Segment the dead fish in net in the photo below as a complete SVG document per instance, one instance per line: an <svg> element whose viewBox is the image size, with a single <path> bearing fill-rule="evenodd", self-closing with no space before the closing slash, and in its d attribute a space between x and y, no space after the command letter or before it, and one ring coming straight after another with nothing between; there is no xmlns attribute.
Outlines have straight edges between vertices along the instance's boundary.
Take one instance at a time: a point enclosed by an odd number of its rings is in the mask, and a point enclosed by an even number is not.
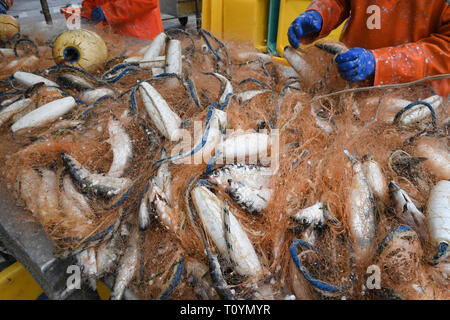
<svg viewBox="0 0 450 320"><path fill-rule="evenodd" d="M121 254L120 242L121 240L119 232L115 232L112 236L110 240L100 245L97 250L97 276L99 277L106 273L113 271L115 269L117 260L118 260Z"/></svg>
<svg viewBox="0 0 450 320"><path fill-rule="evenodd" d="M139 257L139 247L138 249L139 235L138 228L134 226L130 232L129 241L125 250L125 254L120 260L114 285L111 295L110 300L121 300L125 290L128 286L133 277L138 265Z"/></svg>
<svg viewBox="0 0 450 320"><path fill-rule="evenodd" d="M449 254L450 232L450 181L446 180L441 180L432 189L428 202L427 209L427 218L426 218L431 239L433 244L439 248L437 254L432 259L431 264L435 265L446 258Z"/></svg>
<svg viewBox="0 0 450 320"><path fill-rule="evenodd" d="M344 44L336 42L319 42L321 43L316 43L315 46L320 49L332 54L337 55L344 53L349 50Z"/></svg>
<svg viewBox="0 0 450 320"><path fill-rule="evenodd" d="M219 103L221 107L224 106L228 103L229 99L233 94L233 88L231 82L224 76L218 73L205 73L205 74L214 76L220 80L222 84L222 91L221 95L219 99Z"/></svg>
<svg viewBox="0 0 450 320"><path fill-rule="evenodd" d="M40 196L39 191L39 187L42 179L39 173L35 169L31 168L22 168L19 174L18 178L20 194L21 199L25 202L26 207L34 214L37 214L39 208L37 200Z"/></svg>
<svg viewBox="0 0 450 320"><path fill-rule="evenodd" d="M250 100L259 95L267 92L271 92L271 90L266 89L263 89L259 90L250 90L241 92L236 95L237 98L240 104Z"/></svg>
<svg viewBox="0 0 450 320"><path fill-rule="evenodd" d="M132 158L132 145L130 137L121 123L114 117L110 117L108 124L109 137L108 141L111 146L113 153L113 161L107 174L108 176L113 177L121 177L126 169L129 165Z"/></svg>
<svg viewBox="0 0 450 320"><path fill-rule="evenodd" d="M327 133L329 134L333 132L333 127L329 124L334 122L333 121L330 117L327 111L322 108L319 103L315 102L314 101L311 105L311 113L313 116L315 120L317 126L322 129Z"/></svg>
<svg viewBox="0 0 450 320"><path fill-rule="evenodd" d="M344 152L348 158L352 165L354 175L352 179L350 193L347 200L349 210L347 214L348 223L355 245L355 252L358 260L363 260L368 257L369 252L374 242L376 234L375 207L375 201L372 192L362 168L362 164L357 157L357 155L353 156L344 148Z"/></svg>
<svg viewBox="0 0 450 320"><path fill-rule="evenodd" d="M417 143L416 150L417 155L421 158L426 159L423 164L425 167L431 171L431 173L441 180L450 180L450 153L448 148L445 142L440 145L437 140L432 140L424 139Z"/></svg>
<svg viewBox="0 0 450 320"><path fill-rule="evenodd" d="M32 73L18 71L14 73L13 77L17 82L26 87L30 87L38 83L43 82L46 86L53 87L58 87L58 84L41 76L36 75Z"/></svg>
<svg viewBox="0 0 450 320"><path fill-rule="evenodd" d="M294 220L300 223L305 227L302 233L302 239L313 245L314 245L317 237L317 230L321 228L325 225L326 218L325 217L325 209L326 207L320 200L313 205L309 207L302 209L290 217Z"/></svg>
<svg viewBox="0 0 450 320"><path fill-rule="evenodd" d="M114 92L112 89L106 88L99 88L97 89L84 91L80 96L80 99L90 104L94 103L94 102L103 97L110 96L114 96Z"/></svg>
<svg viewBox="0 0 450 320"><path fill-rule="evenodd" d="M288 46L284 50L284 56L300 77L302 79L308 78L314 73L311 67L297 51L293 48Z"/></svg>
<svg viewBox="0 0 450 320"><path fill-rule="evenodd" d="M272 178L273 172L273 168L256 165L241 163L235 164L228 164L219 168L215 169L207 174L208 181L216 185L226 188L228 185L228 181L245 181L246 185L250 187L257 188L263 188L269 186Z"/></svg>
<svg viewBox="0 0 450 320"><path fill-rule="evenodd" d="M371 155L367 154L362 157L362 164L364 173L367 179L369 185L374 195L380 199L385 200L388 194L387 184L383 173L378 163L374 159Z"/></svg>
<svg viewBox="0 0 450 320"><path fill-rule="evenodd" d="M231 212L227 212L228 217L227 230L224 230L224 213L225 203L216 196L204 186L201 185L194 188L191 193L194 204L206 231L216 245L222 255L229 260L232 259L234 263L234 268L238 274L249 276L259 276L262 272L262 268L255 251L247 235L240 225L238 221ZM232 248L231 252L228 247L226 237L228 237L228 243Z"/></svg>
<svg viewBox="0 0 450 320"><path fill-rule="evenodd" d="M418 105L406 111L402 112L404 109L397 114L394 119L394 123L399 123L405 126L414 126L421 122L432 114L432 112L427 106L423 105ZM442 105L443 99L438 95L434 95L422 101L427 103L431 106L434 111Z"/></svg>
<svg viewBox="0 0 450 320"><path fill-rule="evenodd" d="M89 285L93 290L97 290L97 283L95 277L97 274L97 264L95 250L94 248L89 248L77 254L76 257L78 265L81 267L83 274L87 277Z"/></svg>
<svg viewBox="0 0 450 320"><path fill-rule="evenodd" d="M13 124L11 127L12 132L16 132L19 130L26 128L40 127L54 121L63 115L70 111L76 106L76 102L74 98L69 96L64 98L55 100L40 107L28 113Z"/></svg>
<svg viewBox="0 0 450 320"><path fill-rule="evenodd" d="M413 202L406 192L402 189L392 180L389 184L389 192L392 204L393 204L394 210L397 216L401 221L417 231L425 240L427 238L426 234L424 222L425 222L425 217L421 211L417 209Z"/></svg>
<svg viewBox="0 0 450 320"><path fill-rule="evenodd" d="M409 154L402 150L395 150L389 158L389 166L399 175L407 178L415 182L422 190L429 191L429 187L427 183L423 178L422 174L420 170L419 164L420 164L428 159L424 157L411 157Z"/></svg>
<svg viewBox="0 0 450 320"><path fill-rule="evenodd" d="M40 170L42 177L41 181L38 186L39 190L39 196L37 199L38 206L37 215L44 221L60 214L58 209L59 205L58 200L58 182L57 177L54 171L47 169L42 169Z"/></svg>
<svg viewBox="0 0 450 320"><path fill-rule="evenodd" d="M158 92L158 91L147 82L143 82L138 86L143 100L144 105L152 121L162 135L173 142L179 141L181 132L180 131L181 119L169 106L162 96Z"/></svg>
<svg viewBox="0 0 450 320"><path fill-rule="evenodd" d="M150 187L148 199L150 205L155 211L161 222L168 230L177 233L182 226L184 222L180 220L176 210L173 209L171 205L172 200L171 187L172 186L171 175L168 162L163 162L159 168L157 174L150 183ZM165 158L167 156L164 149L161 153L161 158ZM147 219L141 219L142 223L141 227L146 225L142 222L148 221L148 217Z"/></svg>
<svg viewBox="0 0 450 320"><path fill-rule="evenodd" d="M81 77L73 74L71 73L64 73L60 75L59 75L57 79L57 81L62 84L61 85L76 89L83 91L81 90L93 89L93 85L88 81Z"/></svg>
<svg viewBox="0 0 450 320"><path fill-rule="evenodd" d="M77 191L70 178L68 175L65 175L62 182L62 189L60 195L60 200L65 216L73 219L75 223L73 230L82 234L86 231L86 226L92 223L92 221L88 219L94 215L92 210L88 203L82 194Z"/></svg>
<svg viewBox="0 0 450 320"><path fill-rule="evenodd" d="M100 174L95 174L90 172L85 168L74 158L66 153L62 153L61 157L65 166L68 170L72 178L78 185L82 192L86 192L97 196L110 198L119 194L126 190L131 184L131 180L127 178L120 178L107 176Z"/></svg>
<svg viewBox="0 0 450 320"><path fill-rule="evenodd" d="M260 214L266 208L267 204L270 200L273 193L271 189L265 188L260 189L258 188L250 187L246 185L245 181L237 181L229 180L229 185L226 189L226 191L235 202L245 211L253 215Z"/></svg>
<svg viewBox="0 0 450 320"><path fill-rule="evenodd" d="M191 286L194 292L200 299L205 300L216 300L218 297L217 293L214 288L210 278L208 280L208 267L202 263L195 261L190 261L186 261L185 265L187 280L186 280Z"/></svg>
<svg viewBox="0 0 450 320"><path fill-rule="evenodd" d="M29 106L31 102L31 99L22 99L20 100L15 102L11 104L4 109L0 112L0 126L1 126L7 122L12 116L20 112Z"/></svg>

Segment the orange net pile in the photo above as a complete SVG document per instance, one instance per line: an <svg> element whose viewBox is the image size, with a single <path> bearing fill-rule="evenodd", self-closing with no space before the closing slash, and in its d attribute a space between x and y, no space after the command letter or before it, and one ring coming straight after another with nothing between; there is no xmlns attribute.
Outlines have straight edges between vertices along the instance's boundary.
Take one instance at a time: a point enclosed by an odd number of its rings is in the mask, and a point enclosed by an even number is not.
<svg viewBox="0 0 450 320"><path fill-rule="evenodd" d="M398 261L392 258L377 262L375 255L368 261L351 262L353 251L348 222L349 211L348 195L352 187L353 170L343 150L356 151L359 158L369 153L379 165L387 182L396 181L415 202L418 209L425 212L431 188L440 180L420 163L417 168L420 176L401 175L392 168L389 159L393 151L402 150L414 157L418 141L427 139L448 152L450 142L447 136L423 137L405 146L404 141L418 132L414 128L405 129L383 120L383 103L377 121L373 121L380 101L396 98L418 101L432 95L426 86L417 86L387 92L376 90L338 95L312 102L312 98L349 87L333 66L322 87L315 91L333 56L311 46L302 54L315 72L307 79L297 79L291 68L255 58L243 58L243 53L256 53L249 45L237 43L225 43L232 66L228 64L224 49L210 39L222 58L218 67L214 54L202 47L205 43L199 35L192 35L195 45L183 32L171 35L182 41L184 78L194 81L200 103L200 108L180 81L175 87L167 85L166 79L152 80L152 84L184 122L205 121L209 106L219 100L223 87L218 79L205 73L218 72L230 79L235 93L262 88L252 81L240 84L244 79L252 78L264 83L271 89L241 104L234 96L225 108L229 129L256 130L261 127L279 129L279 169L272 178L271 187L274 195L261 215L253 216L241 210L225 192L213 190L220 198L227 199L233 213L246 232L257 254L264 271L257 279L244 278L235 273L232 266L219 255L219 260L228 287L237 297L281 299L293 294L299 299L327 298L326 294L315 291L294 265L289 249L293 240L303 236L290 216L299 210L313 205L319 201L326 204L339 223L333 225L328 223L318 231L313 250L303 250L299 256L312 277L336 286L348 287L336 296L357 299L387 298L387 292L402 298L448 298L448 281L437 268L426 265L426 259L434 254L435 248L427 241L414 242L407 250L419 252L397 268ZM129 73L110 86L114 91L116 100L106 99L100 102L86 115L87 106L80 103L60 120L81 120L82 125L69 128L56 128L56 122L18 134L11 133L10 126L14 121L33 109L55 99L44 87L38 87L26 94L33 100L29 107L0 128L2 143L0 147L1 179L16 196L18 205L26 206L21 196L19 178L26 168L53 170L59 179L65 175L61 152L69 153L91 172L107 173L114 157L108 142L108 121L112 114L119 119L131 138L133 146L133 160L124 175L133 180L133 190L121 205L115 208L97 199L88 199L95 214L88 224L82 224L82 234L74 227L81 222L65 218L63 210L57 204L56 212L47 219L39 221L59 252L65 254L93 245L88 239L113 225L114 232L121 232L121 224L136 226L140 195L159 167L153 165L160 157L160 149L170 150L176 145L159 135L143 105L140 94L136 91L136 115L131 112L130 88L138 81L151 78L150 70ZM139 249L139 263L130 286L141 298L158 299L167 291L183 256L183 267L180 279L170 296L171 299L218 299L208 271L209 266L204 246L189 213L185 192L191 177L204 178L207 164L170 164L173 207L182 230L176 233L167 230L154 218L148 229L140 234ZM0 92L12 91L6 79L17 70L34 72L54 81L67 70L58 70L45 73L43 69L52 66L51 49L41 49L38 64L25 68L1 69ZM389 198L378 200L376 216L376 244L380 243L387 233L402 223L393 212ZM119 55L130 56L148 43L144 41L134 41L106 32L100 34L108 46L110 59ZM377 263L382 269L382 290L366 290L367 266ZM330 132L320 127L311 111L311 105L320 108ZM442 129L449 113L446 102L437 110L438 124ZM423 295L411 289L412 284L425 287ZM69 88L62 91L76 98L80 92ZM2 58L1 65L7 65L17 57ZM285 87L296 82L298 90ZM207 239L209 246L217 253L212 241ZM38 40L38 46L45 48L44 41ZM193 134L193 127L185 126L186 130ZM152 128L153 133L148 134L145 128ZM123 57L107 67L120 63ZM99 78L106 68L95 75ZM107 236L99 242L109 241Z"/></svg>

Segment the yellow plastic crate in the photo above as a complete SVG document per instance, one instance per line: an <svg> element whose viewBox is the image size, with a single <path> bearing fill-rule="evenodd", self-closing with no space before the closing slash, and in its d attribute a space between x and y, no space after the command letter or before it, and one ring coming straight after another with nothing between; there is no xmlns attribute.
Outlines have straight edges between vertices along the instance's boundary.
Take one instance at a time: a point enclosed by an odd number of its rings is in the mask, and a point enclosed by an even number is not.
<svg viewBox="0 0 450 320"><path fill-rule="evenodd" d="M203 0L202 13L202 28L209 31L217 37L225 40L229 40L251 42L257 50L263 51L267 51L267 37L269 8L270 0Z"/></svg>
<svg viewBox="0 0 450 320"><path fill-rule="evenodd" d="M289 45L289 41L287 35L289 27L294 20L302 13L306 11L311 2L310 0L280 0L280 8L278 25L277 42L277 51L281 56L284 52L284 48ZM334 41L339 41L340 36L345 22L330 33L330 35L324 39Z"/></svg>
<svg viewBox="0 0 450 320"><path fill-rule="evenodd" d="M20 263L16 262L4 270L0 274L0 300L36 300L43 292L43 291L28 271L20 264Z"/></svg>
<svg viewBox="0 0 450 320"><path fill-rule="evenodd" d="M18 262L17 262L0 272L0 300L35 300L41 297L43 290L26 269ZM97 292L101 300L108 300L110 296L110 290L103 282L99 281L97 283Z"/></svg>

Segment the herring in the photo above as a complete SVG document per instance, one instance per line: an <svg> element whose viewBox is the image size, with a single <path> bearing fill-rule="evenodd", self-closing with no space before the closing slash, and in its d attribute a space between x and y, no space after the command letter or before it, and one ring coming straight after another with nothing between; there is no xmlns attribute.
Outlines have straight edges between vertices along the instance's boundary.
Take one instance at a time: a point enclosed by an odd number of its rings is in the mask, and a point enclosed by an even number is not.
<svg viewBox="0 0 450 320"><path fill-rule="evenodd" d="M225 203L216 196L204 186L198 186L191 191L193 202L205 229L219 250L228 260L232 259L234 263L234 267L237 273L247 276L259 276L263 271L255 251L247 235L240 225L238 221L230 211L229 213L228 231L224 230L224 218L223 211L225 207ZM227 246L227 241L234 248L230 254Z"/></svg>
<svg viewBox="0 0 450 320"><path fill-rule="evenodd" d="M269 167L240 163L235 164L229 164L211 171L207 176L208 181L219 186L226 188L229 180L236 181L245 181L246 185L253 188L264 188L269 186L270 184L273 173L273 169Z"/></svg>
<svg viewBox="0 0 450 320"><path fill-rule="evenodd" d="M96 174L90 172L85 168L74 158L66 153L62 153L61 157L73 180L76 181L82 191L90 193L99 196L110 198L126 190L131 184L131 180L127 178L119 178Z"/></svg>
<svg viewBox="0 0 450 320"><path fill-rule="evenodd" d="M352 165L354 175L352 179L350 193L347 200L349 210L347 216L351 234L355 245L354 247L356 255L359 260L367 259L374 242L376 234L375 207L375 201L371 190L363 171L361 162L357 158L353 156L344 148L344 151Z"/></svg>
<svg viewBox="0 0 450 320"><path fill-rule="evenodd" d="M259 214L266 209L267 204L270 200L273 193L271 189L265 188L257 189L259 188L250 187L246 185L245 181L236 181L230 180L229 185L226 189L226 191L235 202L245 211L253 215Z"/></svg>

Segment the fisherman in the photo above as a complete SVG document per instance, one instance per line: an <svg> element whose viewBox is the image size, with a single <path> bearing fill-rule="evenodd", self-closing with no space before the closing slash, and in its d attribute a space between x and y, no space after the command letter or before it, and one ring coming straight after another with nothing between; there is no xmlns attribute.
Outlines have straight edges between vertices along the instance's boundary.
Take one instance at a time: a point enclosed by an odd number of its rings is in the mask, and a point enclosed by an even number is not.
<svg viewBox="0 0 450 320"><path fill-rule="evenodd" d="M97 24L99 23L111 25L116 33L143 39L153 40L159 34L164 31L160 13L159 0L84 0L82 3L82 10L81 12L82 20Z"/></svg>
<svg viewBox="0 0 450 320"><path fill-rule="evenodd" d="M348 18L341 36L341 40L350 50L340 55L336 59L339 73L345 80L353 82L366 81L366 85L384 85L409 82L430 76L450 73L450 0L313 0L308 9L294 20L288 31L289 41L293 48L298 48L300 43L307 44L326 36ZM439 95L446 97L450 94L450 79L434 81L430 83Z"/></svg>
<svg viewBox="0 0 450 320"><path fill-rule="evenodd" d="M0 0L0 14L7 14L7 11L11 8L13 4L13 0Z"/></svg>

